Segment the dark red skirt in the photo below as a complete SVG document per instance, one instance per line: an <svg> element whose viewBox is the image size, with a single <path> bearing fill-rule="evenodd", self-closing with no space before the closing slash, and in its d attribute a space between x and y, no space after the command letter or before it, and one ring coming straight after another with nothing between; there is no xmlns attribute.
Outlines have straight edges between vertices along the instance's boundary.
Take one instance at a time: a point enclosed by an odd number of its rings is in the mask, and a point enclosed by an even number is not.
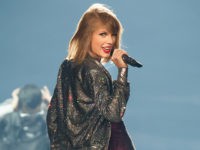
<svg viewBox="0 0 200 150"><path fill-rule="evenodd" d="M109 142L109 146L108 150L135 150L135 149L129 136L124 125L123 121L122 121L118 123L111 123L111 137Z"/></svg>

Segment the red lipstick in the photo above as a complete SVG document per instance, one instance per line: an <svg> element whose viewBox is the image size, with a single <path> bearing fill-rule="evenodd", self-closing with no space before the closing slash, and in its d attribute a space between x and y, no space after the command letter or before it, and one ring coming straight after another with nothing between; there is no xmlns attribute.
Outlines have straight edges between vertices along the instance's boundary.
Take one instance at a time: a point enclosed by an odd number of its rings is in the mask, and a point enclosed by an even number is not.
<svg viewBox="0 0 200 150"><path fill-rule="evenodd" d="M113 47L104 47L102 48L104 53L109 54L111 52L112 48Z"/></svg>

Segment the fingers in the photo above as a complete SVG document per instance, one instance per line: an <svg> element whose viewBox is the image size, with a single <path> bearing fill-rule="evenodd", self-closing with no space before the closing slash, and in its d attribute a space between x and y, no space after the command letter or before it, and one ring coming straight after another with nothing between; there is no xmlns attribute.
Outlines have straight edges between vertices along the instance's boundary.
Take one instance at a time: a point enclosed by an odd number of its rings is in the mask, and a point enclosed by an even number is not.
<svg viewBox="0 0 200 150"><path fill-rule="evenodd" d="M127 67L127 66L126 62L125 64L122 58L122 57L123 54L127 54L127 52L123 50L119 49L115 49L114 51L111 59L115 64L118 68Z"/></svg>

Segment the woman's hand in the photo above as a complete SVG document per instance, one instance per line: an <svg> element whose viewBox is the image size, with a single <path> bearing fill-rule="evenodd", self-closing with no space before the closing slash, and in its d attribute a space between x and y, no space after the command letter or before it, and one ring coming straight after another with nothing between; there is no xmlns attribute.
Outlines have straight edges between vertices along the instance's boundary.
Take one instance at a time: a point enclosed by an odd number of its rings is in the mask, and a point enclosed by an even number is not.
<svg viewBox="0 0 200 150"><path fill-rule="evenodd" d="M122 56L123 54L127 54L127 52L121 49L115 49L112 55L111 59L115 65L119 68L125 68L123 67L127 68L128 67L127 64L123 61Z"/></svg>

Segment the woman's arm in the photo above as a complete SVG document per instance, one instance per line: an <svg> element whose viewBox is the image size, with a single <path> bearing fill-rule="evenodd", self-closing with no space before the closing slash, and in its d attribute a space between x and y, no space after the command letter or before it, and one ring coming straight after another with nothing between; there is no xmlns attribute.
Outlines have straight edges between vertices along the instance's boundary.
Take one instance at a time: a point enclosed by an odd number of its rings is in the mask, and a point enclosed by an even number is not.
<svg viewBox="0 0 200 150"><path fill-rule="evenodd" d="M96 107L103 116L108 120L112 122L117 122L121 121L122 118L124 113L127 101L129 97L129 92L130 92L129 88L129 84L127 81L127 74L128 70L129 69L125 68L123 69L119 69L118 78L117 80L112 83L109 83L109 79L101 69L93 69L88 72L90 73L86 73L84 81L86 82L88 89L92 94L92 98L93 98L96 104Z"/></svg>

